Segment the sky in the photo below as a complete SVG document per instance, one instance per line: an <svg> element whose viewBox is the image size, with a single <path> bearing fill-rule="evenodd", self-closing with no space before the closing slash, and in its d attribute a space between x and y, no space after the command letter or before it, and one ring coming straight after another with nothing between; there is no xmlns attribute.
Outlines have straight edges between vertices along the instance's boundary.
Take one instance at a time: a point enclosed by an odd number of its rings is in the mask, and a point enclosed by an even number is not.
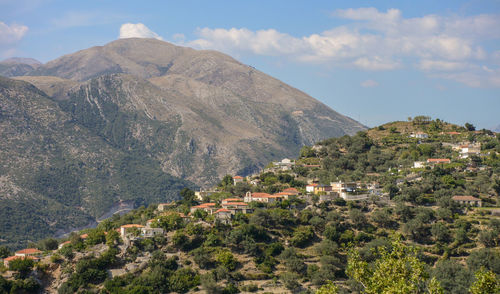
<svg viewBox="0 0 500 294"><path fill-rule="evenodd" d="M337 111L370 126L421 115L427 115L457 124L472 123L478 128L492 129L500 125L500 0L462 0L330 1L257 0L249 1L126 1L95 0L79 1L36 0L0 0L0 60L11 57L32 57L44 63L60 56L91 47L103 45L119 38L136 37L155 38L183 46L221 51L307 93Z"/></svg>

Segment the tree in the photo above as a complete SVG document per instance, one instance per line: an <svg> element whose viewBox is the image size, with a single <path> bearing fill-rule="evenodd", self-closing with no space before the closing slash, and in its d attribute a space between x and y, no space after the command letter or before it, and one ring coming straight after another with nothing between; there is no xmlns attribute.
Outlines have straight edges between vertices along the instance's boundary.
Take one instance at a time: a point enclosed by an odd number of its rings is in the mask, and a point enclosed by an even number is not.
<svg viewBox="0 0 500 294"><path fill-rule="evenodd" d="M290 240L291 245L298 247L303 247L310 243L314 236L314 232L311 226L300 226L295 230L291 239Z"/></svg>
<svg viewBox="0 0 500 294"><path fill-rule="evenodd" d="M464 125L467 130L470 131L475 131L475 127L474 125L467 122L468 123L464 123L466 124Z"/></svg>
<svg viewBox="0 0 500 294"><path fill-rule="evenodd" d="M336 294L338 293L338 289L336 285L333 282L329 281L324 285L322 286L317 290L315 294Z"/></svg>
<svg viewBox="0 0 500 294"><path fill-rule="evenodd" d="M21 278L25 278L31 271L34 265L34 263L33 259L29 258L17 258L9 262L9 270L18 272Z"/></svg>
<svg viewBox="0 0 500 294"><path fill-rule="evenodd" d="M353 248L349 251L348 258L348 262L346 271L348 276L360 283L366 293L415 293L422 292L423 289L427 288L424 282L429 277L425 270L425 263L418 259L416 248L406 246L399 240L392 241L392 250L390 251L383 247L380 250L380 257L374 261L373 266L361 259L359 251ZM433 290L436 291L436 285L432 284Z"/></svg>
<svg viewBox="0 0 500 294"><path fill-rule="evenodd" d="M483 268L475 273L475 280L469 289L471 294L494 294L500 292L500 282L492 271L487 271Z"/></svg>
<svg viewBox="0 0 500 294"><path fill-rule="evenodd" d="M436 241L442 242L446 242L449 241L450 237L450 232L446 225L441 222L440 222L433 224L431 227L431 232Z"/></svg>
<svg viewBox="0 0 500 294"><path fill-rule="evenodd" d="M180 196L182 197L183 201L186 205L191 206L193 203L195 199L195 192L188 188L183 188L180 192Z"/></svg>
<svg viewBox="0 0 500 294"><path fill-rule="evenodd" d="M10 249L5 246L0 246L0 258L5 258L11 255L11 253Z"/></svg>

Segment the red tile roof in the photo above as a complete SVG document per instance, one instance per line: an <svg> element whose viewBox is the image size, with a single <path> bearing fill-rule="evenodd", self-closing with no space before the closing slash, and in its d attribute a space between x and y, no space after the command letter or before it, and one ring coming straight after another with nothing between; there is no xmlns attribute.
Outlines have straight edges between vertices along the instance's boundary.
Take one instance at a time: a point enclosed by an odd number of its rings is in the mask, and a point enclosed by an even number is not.
<svg viewBox="0 0 500 294"><path fill-rule="evenodd" d="M122 225L121 228L143 228L144 226L137 224L125 224L127 225Z"/></svg>
<svg viewBox="0 0 500 294"><path fill-rule="evenodd" d="M223 208L218 209L215 213L217 213L215 214L222 212L232 212L230 210Z"/></svg>
<svg viewBox="0 0 500 294"><path fill-rule="evenodd" d="M433 162L431 163L447 163L451 162L450 159L432 158L431 159L427 159L427 162L429 163Z"/></svg>
<svg viewBox="0 0 500 294"><path fill-rule="evenodd" d="M4 261L9 261L21 258L21 259L25 259L25 258L34 260L38 260L39 258L31 256L12 256L5 258Z"/></svg>
<svg viewBox="0 0 500 294"><path fill-rule="evenodd" d="M284 189L283 192L296 193L298 193L298 190L295 188L286 188L288 189Z"/></svg>
<svg viewBox="0 0 500 294"><path fill-rule="evenodd" d="M84 234L80 235L80 238L84 239L88 238L88 234Z"/></svg>
<svg viewBox="0 0 500 294"><path fill-rule="evenodd" d="M29 249L24 249L16 252L16 254L40 254L43 252L35 248L27 248Z"/></svg>
<svg viewBox="0 0 500 294"><path fill-rule="evenodd" d="M269 198L267 197L271 196L270 194L266 193L265 193L255 192L257 193L253 193L251 194L252 198Z"/></svg>
<svg viewBox="0 0 500 294"><path fill-rule="evenodd" d="M225 201L230 202L233 201L241 201L241 199L237 198L228 198L221 201Z"/></svg>
<svg viewBox="0 0 500 294"><path fill-rule="evenodd" d="M221 205L224 206L237 205L242 206L248 206L248 204L243 202L229 202Z"/></svg>
<svg viewBox="0 0 500 294"><path fill-rule="evenodd" d="M241 176L234 176L233 179L243 179L243 177Z"/></svg>

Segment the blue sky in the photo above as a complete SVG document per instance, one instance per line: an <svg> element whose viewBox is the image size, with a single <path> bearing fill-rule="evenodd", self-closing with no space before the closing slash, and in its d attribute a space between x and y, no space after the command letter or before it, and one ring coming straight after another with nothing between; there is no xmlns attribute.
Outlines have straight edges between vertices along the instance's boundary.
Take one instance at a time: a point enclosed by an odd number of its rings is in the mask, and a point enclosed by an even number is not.
<svg viewBox="0 0 500 294"><path fill-rule="evenodd" d="M500 124L500 0L440 1L286 1L279 0L253 1L128 1L90 0L86 1L0 0L0 59L16 56L31 57L46 62L60 56L93 46L103 45L120 37L155 37L184 46L222 51L309 94L336 110L370 126L423 114L460 124L471 122L479 128L492 128Z"/></svg>

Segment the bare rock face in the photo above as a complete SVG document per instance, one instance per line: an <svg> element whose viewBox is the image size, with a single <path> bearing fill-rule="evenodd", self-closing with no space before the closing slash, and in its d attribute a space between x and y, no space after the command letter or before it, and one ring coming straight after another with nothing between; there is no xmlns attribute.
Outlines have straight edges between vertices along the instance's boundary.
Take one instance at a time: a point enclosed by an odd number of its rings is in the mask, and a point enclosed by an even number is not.
<svg viewBox="0 0 500 294"><path fill-rule="evenodd" d="M70 112L75 119L111 141L115 140L107 130L113 127L113 120L119 112L120 117L126 117L123 131L124 141L114 141L117 147L130 148L131 140L161 162L165 171L190 180L200 185L210 185L226 173L249 173L265 165L269 160L296 155L301 146L313 144L319 140L330 137L352 134L365 128L361 124L336 112L308 95L228 56L214 51L200 51L174 45L154 39L132 39L120 39L103 46L95 47L64 56L46 64L33 71L29 75L55 76L82 83L80 87L73 88L65 92L54 92L53 97L61 103L63 109ZM29 81L43 89L49 90L32 76ZM103 111L104 104L114 109L110 112ZM88 126L96 120L100 121L99 126Z"/></svg>
<svg viewBox="0 0 500 294"><path fill-rule="evenodd" d="M38 68L41 64L40 62L34 59L28 58L21 58L15 57L4 60L0 62L0 76L9 77L17 76L21 76L26 74Z"/></svg>
<svg viewBox="0 0 500 294"><path fill-rule="evenodd" d="M326 138L351 134L364 129L363 125L338 113L306 94L228 56L214 51L199 51L152 39L120 39L104 46L94 47L64 56L43 65L18 60L9 62L33 67L15 74L17 80L0 78L0 218L0 242L17 245L71 228L84 226L104 214L114 205L124 201L142 205L173 200L184 186L211 186L226 174L248 174L265 166L269 161L297 155L301 147Z"/></svg>

